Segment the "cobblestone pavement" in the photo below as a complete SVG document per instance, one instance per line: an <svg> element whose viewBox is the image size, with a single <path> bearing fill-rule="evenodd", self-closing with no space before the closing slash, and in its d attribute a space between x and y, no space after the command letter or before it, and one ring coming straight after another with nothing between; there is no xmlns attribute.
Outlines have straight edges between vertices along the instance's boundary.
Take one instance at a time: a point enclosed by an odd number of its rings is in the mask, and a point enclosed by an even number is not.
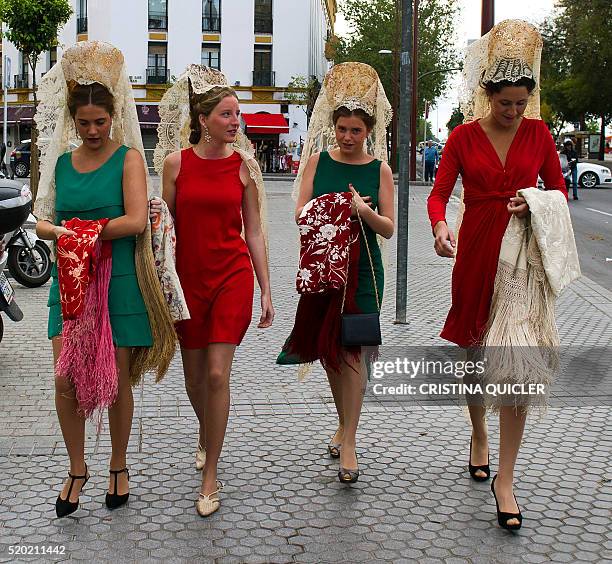
<svg viewBox="0 0 612 564"><path fill-rule="evenodd" d="M517 497L525 516L523 529L515 535L502 530L496 525L495 506L488 484L473 483L466 472L470 429L461 408L366 401L357 440L362 476L352 488L337 482L337 463L326 456L325 445L335 428L333 402L320 367L305 383L297 383L295 369L276 366L273 361L291 327L297 301L293 283L297 246L288 181L268 184L273 292L277 316L273 330L261 331L253 325L237 354L232 376L232 407L219 475L226 483L219 512L201 520L193 509L200 478L193 467L197 425L183 387L180 361L176 358L164 382L156 387L150 379L135 395L136 414L130 447L131 495L128 506L110 513L103 505L110 443L105 431L95 452L92 428L88 427L88 462L92 477L81 497L82 506L71 518L55 519L53 503L67 470L67 460L53 405L50 344L46 340L46 288L31 290L17 287L17 298L26 316L21 324L6 323L5 339L0 346L0 561L37 561L294 562L540 562L609 561L612 550L611 517L609 397L577 407L552 408L544 418L529 420L519 459ZM425 211L426 187L412 188L410 227L409 325L394 325L394 242L391 241L382 324L386 345L444 345L438 334L449 306L450 263L435 256ZM612 293L584 277L564 293L557 304L559 325L564 345L609 347L612 343ZM62 555L10 556L10 546L64 547ZM490 417L491 465L497 469L498 421Z"/></svg>

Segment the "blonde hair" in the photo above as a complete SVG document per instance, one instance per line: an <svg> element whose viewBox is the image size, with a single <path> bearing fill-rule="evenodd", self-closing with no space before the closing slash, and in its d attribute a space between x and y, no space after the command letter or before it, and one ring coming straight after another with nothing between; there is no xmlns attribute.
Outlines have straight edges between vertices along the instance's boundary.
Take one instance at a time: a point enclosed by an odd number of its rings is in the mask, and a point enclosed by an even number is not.
<svg viewBox="0 0 612 564"><path fill-rule="evenodd" d="M197 94L192 91L191 81L189 81L190 126L190 131L189 141L192 145L196 145L200 141L202 133L202 127L199 120L199 115L209 116L216 106L225 98L232 96L238 99L236 92L230 86L221 86L213 88L202 94Z"/></svg>

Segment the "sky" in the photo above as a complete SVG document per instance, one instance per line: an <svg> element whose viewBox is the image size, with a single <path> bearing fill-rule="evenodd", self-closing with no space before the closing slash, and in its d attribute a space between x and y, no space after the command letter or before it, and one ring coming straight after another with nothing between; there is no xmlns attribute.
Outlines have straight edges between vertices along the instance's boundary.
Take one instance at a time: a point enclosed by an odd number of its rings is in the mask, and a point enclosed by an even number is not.
<svg viewBox="0 0 612 564"><path fill-rule="evenodd" d="M554 5L554 0L496 0L495 7L495 19L496 23L506 19L523 19L537 25L552 12ZM459 53L462 53L469 39L475 39L480 37L481 16L481 0L459 0L460 12L457 24L455 44ZM447 134L446 124L450 118L453 108L457 106L457 98L456 94L459 77L457 72L454 78L450 83L446 94L441 98L437 100L437 107L430 111L429 120L432 125L432 130L436 132L441 129L437 136L442 139L446 138ZM339 12L336 27L336 33L340 35L346 34L350 30Z"/></svg>

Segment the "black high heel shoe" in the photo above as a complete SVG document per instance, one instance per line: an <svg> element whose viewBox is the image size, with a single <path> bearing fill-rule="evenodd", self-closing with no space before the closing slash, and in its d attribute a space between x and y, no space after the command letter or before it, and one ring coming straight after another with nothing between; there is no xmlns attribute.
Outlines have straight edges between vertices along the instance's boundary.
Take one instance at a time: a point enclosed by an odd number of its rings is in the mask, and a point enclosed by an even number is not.
<svg viewBox="0 0 612 564"><path fill-rule="evenodd" d="M494 487L495 482L497 475L493 478L491 485L491 490L494 496L496 503L496 507L498 522L499 526L508 530L519 530L521 527L523 518L519 507L519 513L514 513L502 512L499 510L499 506L497 498ZM511 525L507 522L512 519L518 519L518 524L513 524ZM515 496L514 498L518 508L518 503Z"/></svg>
<svg viewBox="0 0 612 564"><path fill-rule="evenodd" d="M74 483L74 480L84 480L80 491L79 496L90 477L88 472L87 465L85 465L85 475L79 476L74 475L68 472L71 481L66 499L61 499L61 493L59 494L55 504L56 514L58 518L64 517L73 513L79 508L79 499L75 502L70 502L70 497Z"/></svg>
<svg viewBox="0 0 612 564"><path fill-rule="evenodd" d="M472 439L470 439L470 447L468 467L470 475L474 481L480 482L488 480L490 477L489 452L488 455L488 463L485 465L475 466L471 464L471 459ZM480 476L476 474L477 471L481 471L485 473L485 476Z"/></svg>
<svg viewBox="0 0 612 564"><path fill-rule="evenodd" d="M114 477L114 484L113 493L106 493L106 497L105 501L107 508L111 509L115 509L125 504L128 500L129 496L129 492L121 495L117 494L117 476L122 473L126 472L129 481L129 472L127 468L120 470L110 470L110 474Z"/></svg>

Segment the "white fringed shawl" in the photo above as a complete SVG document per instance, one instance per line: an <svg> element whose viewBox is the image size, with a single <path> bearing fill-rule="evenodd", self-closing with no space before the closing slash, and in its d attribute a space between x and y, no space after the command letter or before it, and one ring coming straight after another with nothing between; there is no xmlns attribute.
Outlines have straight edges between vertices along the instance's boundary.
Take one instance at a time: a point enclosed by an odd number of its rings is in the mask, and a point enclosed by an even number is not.
<svg viewBox="0 0 612 564"><path fill-rule="evenodd" d="M484 338L485 355L488 360L487 383L550 384L558 362L559 339L555 317L555 301L565 287L581 275L576 246L567 201L560 191L540 191L536 187L518 190L517 195L525 198L531 212L523 220L512 215L502 241L488 325ZM521 398L523 405L543 405L545 398ZM487 404L494 409L500 407L501 397L488 397Z"/></svg>

